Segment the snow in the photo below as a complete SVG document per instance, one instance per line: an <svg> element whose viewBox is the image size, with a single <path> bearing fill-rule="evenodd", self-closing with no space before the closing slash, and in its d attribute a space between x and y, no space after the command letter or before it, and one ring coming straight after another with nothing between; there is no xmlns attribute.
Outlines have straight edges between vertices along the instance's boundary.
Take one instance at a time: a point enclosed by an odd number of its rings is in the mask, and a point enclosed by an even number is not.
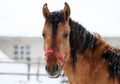
<svg viewBox="0 0 120 84"><path fill-rule="evenodd" d="M5 72L3 73L27 73L27 69L28 69L26 64L22 64L18 63L20 64L12 63L1 63L1 62L5 61L3 62L7 61L5 62L9 61L10 62L15 62L15 60L12 60L7 57L9 56L6 56L1 50L0 52L0 84L61 84L61 80L63 80L62 77L58 78L54 79L56 78L50 78L47 76L39 76L39 77L38 81L36 76L30 76L30 80L27 80L27 77L29 76L25 75L11 75L1 74L1 73ZM30 70L30 73L37 73L37 66L32 66ZM44 68L44 65L41 65L39 73L43 74L47 74Z"/></svg>

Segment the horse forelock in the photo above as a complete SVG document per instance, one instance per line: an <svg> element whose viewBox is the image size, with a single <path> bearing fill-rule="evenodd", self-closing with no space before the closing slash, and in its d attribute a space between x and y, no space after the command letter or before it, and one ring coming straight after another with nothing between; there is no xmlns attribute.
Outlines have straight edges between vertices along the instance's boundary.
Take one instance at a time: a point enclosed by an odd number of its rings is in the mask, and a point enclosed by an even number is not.
<svg viewBox="0 0 120 84"><path fill-rule="evenodd" d="M51 12L49 16L46 21L52 25L52 30L53 34L52 32L54 39L55 37L57 32L58 26L58 24L64 22L65 20L64 21L64 16L62 12L63 11L54 11L56 12Z"/></svg>

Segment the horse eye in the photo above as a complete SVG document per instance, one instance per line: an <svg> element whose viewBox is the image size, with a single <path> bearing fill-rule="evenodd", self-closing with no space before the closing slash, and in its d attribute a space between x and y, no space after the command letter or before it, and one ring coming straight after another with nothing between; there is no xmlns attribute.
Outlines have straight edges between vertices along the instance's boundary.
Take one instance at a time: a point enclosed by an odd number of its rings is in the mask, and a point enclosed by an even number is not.
<svg viewBox="0 0 120 84"><path fill-rule="evenodd" d="M69 34L67 32L65 35L64 33L64 38L67 38Z"/></svg>
<svg viewBox="0 0 120 84"><path fill-rule="evenodd" d="M43 38L45 38L45 34L44 33L42 34Z"/></svg>

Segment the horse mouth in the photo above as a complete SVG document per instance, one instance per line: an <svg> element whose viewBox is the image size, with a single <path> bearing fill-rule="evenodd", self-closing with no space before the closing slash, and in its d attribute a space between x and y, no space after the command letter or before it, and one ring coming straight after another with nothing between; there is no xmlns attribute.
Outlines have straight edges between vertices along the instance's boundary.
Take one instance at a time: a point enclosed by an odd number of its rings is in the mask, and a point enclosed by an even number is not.
<svg viewBox="0 0 120 84"><path fill-rule="evenodd" d="M59 73L53 74L48 73L48 77L51 78L56 78L60 77L61 73L62 72L57 72Z"/></svg>

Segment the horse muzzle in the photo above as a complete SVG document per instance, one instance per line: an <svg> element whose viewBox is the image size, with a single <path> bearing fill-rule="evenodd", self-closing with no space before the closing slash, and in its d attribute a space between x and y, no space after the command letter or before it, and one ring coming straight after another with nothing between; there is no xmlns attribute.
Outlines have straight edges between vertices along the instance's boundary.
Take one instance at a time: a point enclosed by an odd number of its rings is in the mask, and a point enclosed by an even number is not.
<svg viewBox="0 0 120 84"><path fill-rule="evenodd" d="M49 67L47 64L46 66L46 70L48 74L49 77L52 78L58 78L59 77L61 73L61 69L60 69L59 65L55 65L54 67Z"/></svg>
<svg viewBox="0 0 120 84"><path fill-rule="evenodd" d="M60 64L55 64L55 65L51 67L52 66L46 65L46 70L50 78L58 78L60 76L61 72L62 71L60 67L61 67ZM53 50L46 50L45 52L45 56L50 56L50 54L52 54L57 57L57 58L63 62L64 62L64 58L60 53ZM54 60L49 60L52 62Z"/></svg>

